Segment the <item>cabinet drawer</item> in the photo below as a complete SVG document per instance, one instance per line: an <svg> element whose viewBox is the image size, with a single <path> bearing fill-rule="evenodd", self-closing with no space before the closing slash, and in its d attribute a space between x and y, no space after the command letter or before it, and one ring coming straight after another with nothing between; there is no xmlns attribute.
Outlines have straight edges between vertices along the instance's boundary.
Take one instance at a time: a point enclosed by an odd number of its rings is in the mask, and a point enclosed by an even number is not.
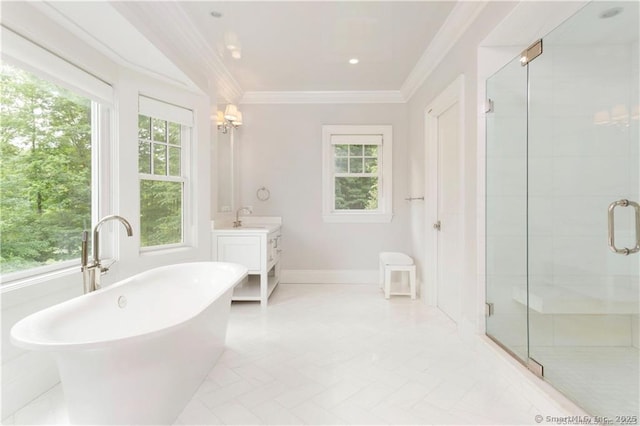
<svg viewBox="0 0 640 426"><path fill-rule="evenodd" d="M217 241L217 260L221 261L237 263L244 265L250 270L259 270L261 266L260 236L218 236Z"/></svg>

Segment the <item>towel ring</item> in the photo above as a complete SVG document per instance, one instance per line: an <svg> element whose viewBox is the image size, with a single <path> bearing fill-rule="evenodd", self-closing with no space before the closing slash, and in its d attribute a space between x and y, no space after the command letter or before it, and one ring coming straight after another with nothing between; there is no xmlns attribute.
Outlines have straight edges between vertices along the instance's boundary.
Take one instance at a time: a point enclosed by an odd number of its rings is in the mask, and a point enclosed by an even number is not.
<svg viewBox="0 0 640 426"><path fill-rule="evenodd" d="M266 188L264 186L260 188L256 191L256 193L257 199L261 201L265 201L269 200L270 196L270 191Z"/></svg>

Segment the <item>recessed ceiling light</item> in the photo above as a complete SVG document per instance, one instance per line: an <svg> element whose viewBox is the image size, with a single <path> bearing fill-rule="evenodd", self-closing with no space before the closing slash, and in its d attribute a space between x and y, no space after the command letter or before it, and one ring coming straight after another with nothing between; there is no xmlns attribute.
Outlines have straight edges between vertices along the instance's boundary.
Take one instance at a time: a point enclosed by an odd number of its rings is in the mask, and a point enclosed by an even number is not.
<svg viewBox="0 0 640 426"><path fill-rule="evenodd" d="M602 12L599 16L601 19L605 19L613 17L618 15L623 11L623 7L615 7L606 10Z"/></svg>
<svg viewBox="0 0 640 426"><path fill-rule="evenodd" d="M212 17L216 18L220 18L224 15L220 12L216 11L211 11L210 14Z"/></svg>
<svg viewBox="0 0 640 426"><path fill-rule="evenodd" d="M359 60L356 58L352 58L348 60L349 64L350 64L354 65L359 63Z"/></svg>

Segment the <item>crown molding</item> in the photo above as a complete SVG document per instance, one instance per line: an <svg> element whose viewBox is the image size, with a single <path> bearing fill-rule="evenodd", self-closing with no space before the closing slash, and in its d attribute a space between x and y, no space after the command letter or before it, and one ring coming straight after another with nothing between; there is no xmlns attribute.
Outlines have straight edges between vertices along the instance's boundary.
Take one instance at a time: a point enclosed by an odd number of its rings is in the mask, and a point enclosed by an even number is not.
<svg viewBox="0 0 640 426"><path fill-rule="evenodd" d="M488 3L487 1L480 1L476 2L466 1L458 1L455 6L404 82L400 89L404 98L408 101L444 58L445 56L468 29Z"/></svg>
<svg viewBox="0 0 640 426"><path fill-rule="evenodd" d="M405 103L406 100L399 91L254 91L252 92L245 92L239 103L244 104L351 104L374 103Z"/></svg>

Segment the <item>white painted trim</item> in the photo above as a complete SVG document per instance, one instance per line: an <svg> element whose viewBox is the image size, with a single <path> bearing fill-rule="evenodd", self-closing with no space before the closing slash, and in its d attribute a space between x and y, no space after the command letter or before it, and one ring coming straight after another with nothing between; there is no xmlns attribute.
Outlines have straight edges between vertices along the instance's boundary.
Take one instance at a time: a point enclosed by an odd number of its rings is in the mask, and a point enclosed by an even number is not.
<svg viewBox="0 0 640 426"><path fill-rule="evenodd" d="M379 270L309 270L281 269L281 283L286 284L361 284L378 285L379 275Z"/></svg>
<svg viewBox="0 0 640 426"><path fill-rule="evenodd" d="M109 106L113 104L114 92L112 86L74 63L57 55L6 27L1 25L0 30L2 41L2 55L9 57L21 67L33 72L45 79L55 83L102 104Z"/></svg>
<svg viewBox="0 0 640 426"><path fill-rule="evenodd" d="M79 271L80 258L27 269L0 275L0 294L30 286L35 285L42 282L46 282L59 276L64 276L71 275ZM91 206L95 209L95 204Z"/></svg>
<svg viewBox="0 0 640 426"><path fill-rule="evenodd" d="M425 186L427 195L425 213L425 238L427 250L425 254L425 263L432 266L429 273L425 277L425 301L432 306L437 306L438 295L437 290L437 236L430 225L438 220L438 157L438 116L457 103L459 112L459 140L460 148L459 169L462 176L460 178L459 199L462 204L461 211L464 211L464 180L465 110L464 88L465 84L464 75L460 75L429 104L425 110L425 127L424 131L425 137ZM460 237L462 245L464 241L464 224L459 224L461 232ZM464 264L464 252L462 252L461 264ZM459 312L463 314L461 299L461 304Z"/></svg>
<svg viewBox="0 0 640 426"><path fill-rule="evenodd" d="M408 76L400 89L404 99L409 100L439 64L476 19L480 13L488 3L487 1L470 2L466 1L464 2L457 2L455 6Z"/></svg>
<svg viewBox="0 0 640 426"><path fill-rule="evenodd" d="M193 111L187 108L173 104L172 104L140 94L138 99L139 105L138 110L140 114L169 121L190 127L193 127L194 123L194 116ZM165 144L169 144L168 140Z"/></svg>
<svg viewBox="0 0 640 426"><path fill-rule="evenodd" d="M404 103L407 101L400 91L255 91L251 92L245 92L239 104L337 104L372 103Z"/></svg>

